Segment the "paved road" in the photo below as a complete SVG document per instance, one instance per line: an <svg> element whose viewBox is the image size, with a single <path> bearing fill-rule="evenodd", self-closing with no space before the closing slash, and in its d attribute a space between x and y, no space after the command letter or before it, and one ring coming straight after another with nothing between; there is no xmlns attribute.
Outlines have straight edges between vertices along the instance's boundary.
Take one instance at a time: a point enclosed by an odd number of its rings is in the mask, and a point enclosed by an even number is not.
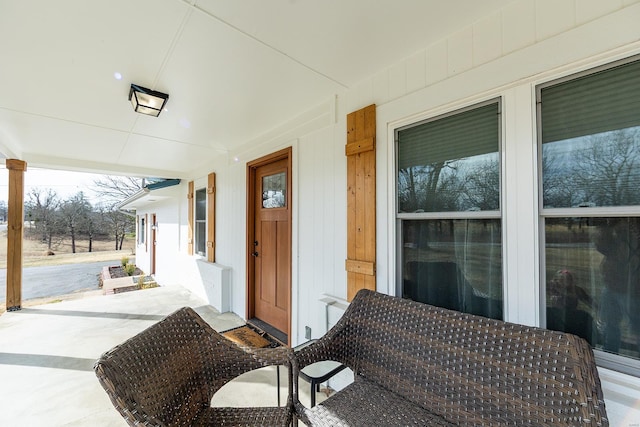
<svg viewBox="0 0 640 427"><path fill-rule="evenodd" d="M95 290L99 289L98 276L104 266L119 264L119 260L88 263L49 266L33 267L27 267L23 269L23 281L22 300L68 294L82 290ZM0 269L0 302L6 301L6 269Z"/></svg>

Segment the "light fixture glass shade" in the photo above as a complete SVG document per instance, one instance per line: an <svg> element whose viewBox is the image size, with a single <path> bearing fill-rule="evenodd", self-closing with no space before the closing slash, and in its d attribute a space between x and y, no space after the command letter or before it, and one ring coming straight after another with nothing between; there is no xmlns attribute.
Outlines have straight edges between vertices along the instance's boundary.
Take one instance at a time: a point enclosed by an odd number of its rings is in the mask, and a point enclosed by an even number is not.
<svg viewBox="0 0 640 427"><path fill-rule="evenodd" d="M133 84L132 83L129 95L129 99L135 111L139 113L157 117L164 107L170 95L155 91Z"/></svg>

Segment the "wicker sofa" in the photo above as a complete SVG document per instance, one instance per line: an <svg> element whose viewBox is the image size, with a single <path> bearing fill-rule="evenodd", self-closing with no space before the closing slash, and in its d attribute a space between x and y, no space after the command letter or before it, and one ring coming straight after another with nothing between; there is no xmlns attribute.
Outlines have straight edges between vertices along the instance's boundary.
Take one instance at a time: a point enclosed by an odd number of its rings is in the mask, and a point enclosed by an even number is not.
<svg viewBox="0 0 640 427"><path fill-rule="evenodd" d="M508 323L431 306L362 289L356 296L339 322L320 339L292 356L295 413L300 420L311 426L431 425L496 426L605 426L609 425L592 350L586 341L573 335ZM307 408L299 402L297 389L299 369L320 360L334 360L343 363L354 372L354 382L313 408Z"/></svg>

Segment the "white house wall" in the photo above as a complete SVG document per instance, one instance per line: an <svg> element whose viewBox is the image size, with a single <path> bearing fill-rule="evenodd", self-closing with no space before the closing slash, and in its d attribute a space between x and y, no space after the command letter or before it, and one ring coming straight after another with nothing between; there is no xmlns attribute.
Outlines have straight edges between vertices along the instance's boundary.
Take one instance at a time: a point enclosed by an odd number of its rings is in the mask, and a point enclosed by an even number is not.
<svg viewBox="0 0 640 427"><path fill-rule="evenodd" d="M236 313L245 316L246 298L246 179L246 162L227 162L213 169L216 173L216 263L231 267L231 309Z"/></svg>
<svg viewBox="0 0 640 427"><path fill-rule="evenodd" d="M640 53L640 4L635 0L522 0L511 3L503 9L361 82L353 89L329 101L316 120L298 121L290 127L284 126L244 151L212 162L211 167L217 178L216 262L231 268L231 309L243 317L246 303L246 163L287 146L293 146L293 216L292 345L304 341L305 325L311 328L313 338L322 335L326 329L326 303L320 300L328 296L343 299L346 295L346 161L344 153L346 138L346 114L373 103L377 105L377 275L378 290L392 295L396 292L393 128L485 100L501 96L503 115L503 217L505 316L507 320L532 325L540 325L538 222L535 111L535 86L540 83L618 59ZM634 407L640 399L640 380L601 369L604 390L612 425L640 424L640 411ZM186 254L186 185L175 216L180 220L176 244L186 265L196 262ZM200 293L197 279L180 282ZM170 266L158 258L158 272ZM204 180L208 171L202 171L196 182Z"/></svg>
<svg viewBox="0 0 640 427"><path fill-rule="evenodd" d="M136 265L148 274L151 270L151 261L153 244L152 239L153 233L151 229L152 214L156 214L156 222L158 226L156 233L156 238L158 243L155 247L156 253L156 280L163 285L170 285L182 283L182 274L181 259L178 255L180 230L180 219L179 210L175 199L167 199L149 205L136 211L137 216L147 215L146 228L147 245L138 245L136 251Z"/></svg>

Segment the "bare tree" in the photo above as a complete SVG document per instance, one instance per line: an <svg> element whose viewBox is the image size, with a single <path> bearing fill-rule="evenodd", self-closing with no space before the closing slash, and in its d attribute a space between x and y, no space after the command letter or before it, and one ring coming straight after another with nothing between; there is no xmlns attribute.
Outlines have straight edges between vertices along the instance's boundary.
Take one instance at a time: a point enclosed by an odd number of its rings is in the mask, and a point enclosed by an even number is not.
<svg viewBox="0 0 640 427"><path fill-rule="evenodd" d="M28 218L35 223L36 233L39 233L42 241L47 243L49 251L52 249L54 236L60 235L60 223L58 213L58 209L60 205L60 201L56 192L51 189L43 190L39 188L33 188L28 194L27 206Z"/></svg>
<svg viewBox="0 0 640 427"><path fill-rule="evenodd" d="M102 221L107 225L115 239L115 250L121 250L126 234L135 229L135 224L134 219L131 215L121 212L116 208L117 204L139 191L142 187L142 179L133 177L113 176L103 176L103 178L94 181L95 186L94 191L101 197L102 203L100 208L98 209L101 214Z"/></svg>
<svg viewBox="0 0 640 427"><path fill-rule="evenodd" d="M76 253L76 239L79 232L81 232L86 220L92 209L83 192L80 192L64 201L60 206L60 218L71 238L71 243L72 253Z"/></svg>
<svg viewBox="0 0 640 427"><path fill-rule="evenodd" d="M113 206L140 190L142 187L142 178L106 175L101 178L94 181L94 191L101 199L105 206Z"/></svg>
<svg viewBox="0 0 640 427"><path fill-rule="evenodd" d="M115 250L121 250L123 245L124 239L127 233L133 231L135 227L135 222L133 217L116 209L109 207L99 206L98 210L101 216L101 220L106 226L111 234L115 239Z"/></svg>
<svg viewBox="0 0 640 427"><path fill-rule="evenodd" d="M464 173L464 184L461 188L464 199L460 205L461 210L498 210L500 206L500 170L498 160L485 160L470 168L470 170Z"/></svg>
<svg viewBox="0 0 640 427"><path fill-rule="evenodd" d="M420 166L414 166L399 170L398 177L398 199L400 211L407 212L425 211L429 212L455 210L459 200L459 184L458 171L454 161L446 161Z"/></svg>
<svg viewBox="0 0 640 427"><path fill-rule="evenodd" d="M542 157L542 181L543 201L544 207L571 207L580 202L576 199L579 197L574 181L570 176L571 170L562 159L560 154L555 153L553 150L543 146Z"/></svg>
<svg viewBox="0 0 640 427"><path fill-rule="evenodd" d="M101 214L96 210L94 209L87 213L89 214L84 218L82 225L82 229L83 233L87 236L88 240L88 252L93 252L93 242L96 237L101 235L105 235L109 234L107 225L105 223Z"/></svg>
<svg viewBox="0 0 640 427"><path fill-rule="evenodd" d="M578 191L583 198L582 203L592 203L598 206L611 206L634 205L640 203L640 195L637 190L640 185L640 134L637 130L624 129L608 133L590 136L585 147L576 152L572 170Z"/></svg>

